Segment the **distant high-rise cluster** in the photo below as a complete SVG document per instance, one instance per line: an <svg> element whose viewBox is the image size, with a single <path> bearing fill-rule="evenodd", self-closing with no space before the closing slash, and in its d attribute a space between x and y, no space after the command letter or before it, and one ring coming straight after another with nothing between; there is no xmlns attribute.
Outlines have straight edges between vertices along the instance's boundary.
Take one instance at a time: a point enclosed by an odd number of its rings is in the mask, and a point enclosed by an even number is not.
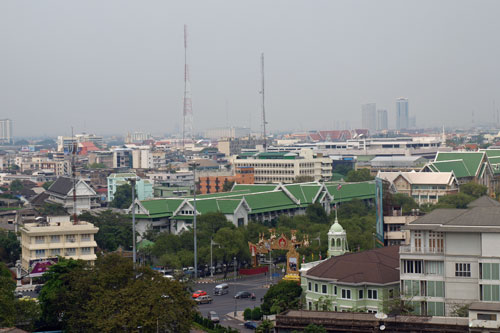
<svg viewBox="0 0 500 333"><path fill-rule="evenodd" d="M409 114L408 99L406 98L401 97L396 100L396 129L399 130L404 129L408 129L409 127Z"/></svg>
<svg viewBox="0 0 500 333"><path fill-rule="evenodd" d="M376 114L376 104L374 103L369 103L367 104L363 104L362 107L362 128L367 129L372 132L376 131L377 129Z"/></svg>
<svg viewBox="0 0 500 333"><path fill-rule="evenodd" d="M0 122L0 143L11 143L13 142L12 137L12 121L9 119L1 119Z"/></svg>
<svg viewBox="0 0 500 333"><path fill-rule="evenodd" d="M388 129L388 115L387 110L383 109L379 109L378 111L377 109L377 131L389 130Z"/></svg>

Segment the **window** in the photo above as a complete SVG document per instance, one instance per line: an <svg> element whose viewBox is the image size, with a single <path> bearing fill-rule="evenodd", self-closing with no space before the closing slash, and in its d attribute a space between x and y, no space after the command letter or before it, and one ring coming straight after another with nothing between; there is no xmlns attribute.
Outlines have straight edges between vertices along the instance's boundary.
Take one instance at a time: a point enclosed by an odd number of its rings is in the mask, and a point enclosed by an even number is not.
<svg viewBox="0 0 500 333"><path fill-rule="evenodd" d="M308 282L308 290L311 291L312 290L312 286L311 282Z"/></svg>
<svg viewBox="0 0 500 333"><path fill-rule="evenodd" d="M360 289L358 292L358 299L363 299L363 291L364 293L363 289Z"/></svg>
<svg viewBox="0 0 500 333"><path fill-rule="evenodd" d="M429 281L431 280L427 281L427 291L426 296L433 297L444 297L444 282L442 281Z"/></svg>
<svg viewBox="0 0 500 333"><path fill-rule="evenodd" d="M349 289L341 289L341 294L343 299L351 299L351 290Z"/></svg>
<svg viewBox="0 0 500 333"><path fill-rule="evenodd" d="M81 241L90 241L90 234L82 234L81 237Z"/></svg>
<svg viewBox="0 0 500 333"><path fill-rule="evenodd" d="M36 236L35 239L35 243L38 244L43 244L45 241L45 237L43 236Z"/></svg>
<svg viewBox="0 0 500 333"><path fill-rule="evenodd" d="M76 254L76 249L74 248L69 248L65 250L65 251L66 254L64 255L71 256Z"/></svg>
<svg viewBox="0 0 500 333"><path fill-rule="evenodd" d="M334 295L337 295L337 286L334 286Z"/></svg>
<svg viewBox="0 0 500 333"><path fill-rule="evenodd" d="M497 316L498 315L494 314L478 313L477 315L477 319L480 320L492 321L496 321L497 320Z"/></svg>
<svg viewBox="0 0 500 333"><path fill-rule="evenodd" d="M426 261L425 264L425 273L431 275L437 275L442 276L443 274L443 269L444 265L442 261Z"/></svg>
<svg viewBox="0 0 500 333"><path fill-rule="evenodd" d="M244 226L244 218L238 218L238 227L240 227Z"/></svg>
<svg viewBox="0 0 500 333"><path fill-rule="evenodd" d="M81 247L81 252L82 256L84 254L90 254L91 252L91 248L89 247L84 247L82 249Z"/></svg>
<svg viewBox="0 0 500 333"><path fill-rule="evenodd" d="M322 292L323 294L327 294L327 285L322 285Z"/></svg>
<svg viewBox="0 0 500 333"><path fill-rule="evenodd" d="M318 290L318 285L319 284L315 283L315 291L317 294Z"/></svg>
<svg viewBox="0 0 500 333"><path fill-rule="evenodd" d="M441 232L431 232L433 231L429 232L429 250L430 252L439 253L443 252L444 246L444 234Z"/></svg>
<svg viewBox="0 0 500 333"><path fill-rule="evenodd" d="M480 285L480 300L483 301L500 301L500 287L499 285L495 285L483 284L485 285Z"/></svg>
<svg viewBox="0 0 500 333"><path fill-rule="evenodd" d="M368 309L367 312L368 313L376 314L377 312L377 310Z"/></svg>
<svg viewBox="0 0 500 333"><path fill-rule="evenodd" d="M76 235L66 235L66 241L69 242L75 242L76 237L74 236Z"/></svg>
<svg viewBox="0 0 500 333"><path fill-rule="evenodd" d="M369 289L367 292L368 297L366 298L371 299L378 299L378 292L377 290L373 290Z"/></svg>
<svg viewBox="0 0 500 333"><path fill-rule="evenodd" d="M404 272L405 273L409 273L422 274L422 260L403 260Z"/></svg>
<svg viewBox="0 0 500 333"><path fill-rule="evenodd" d="M51 251L51 255L55 256L60 255L60 249L52 249Z"/></svg>
<svg viewBox="0 0 500 333"><path fill-rule="evenodd" d="M35 253L37 258L44 257L45 255L45 250L36 250Z"/></svg>
<svg viewBox="0 0 500 333"><path fill-rule="evenodd" d="M471 268L470 263L456 263L455 266L455 276L458 277L471 277Z"/></svg>
<svg viewBox="0 0 500 333"><path fill-rule="evenodd" d="M487 280L500 280L499 273L500 264L496 263L480 263L479 266L480 279Z"/></svg>
<svg viewBox="0 0 500 333"><path fill-rule="evenodd" d="M416 252L420 252L422 250L423 242L423 236L421 231L416 231L413 233L414 237L414 247Z"/></svg>
<svg viewBox="0 0 500 333"><path fill-rule="evenodd" d="M58 235L51 235L51 243L59 243L60 241L60 236Z"/></svg>

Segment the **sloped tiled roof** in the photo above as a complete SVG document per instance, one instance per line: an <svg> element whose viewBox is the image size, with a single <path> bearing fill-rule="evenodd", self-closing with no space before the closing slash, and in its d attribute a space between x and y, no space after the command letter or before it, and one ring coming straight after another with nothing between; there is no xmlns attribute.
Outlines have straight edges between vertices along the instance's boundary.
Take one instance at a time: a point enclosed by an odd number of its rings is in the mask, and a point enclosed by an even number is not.
<svg viewBox="0 0 500 333"><path fill-rule="evenodd" d="M435 159L435 162L443 161L447 161L462 160L466 166L471 176L475 176L479 170L479 168L485 154L484 152L438 152Z"/></svg>
<svg viewBox="0 0 500 333"><path fill-rule="evenodd" d="M48 191L54 193L63 195L67 195L69 191L73 188L73 181L71 178L65 177L60 177L49 187Z"/></svg>
<svg viewBox="0 0 500 333"><path fill-rule="evenodd" d="M319 264L306 272L307 277L315 278L329 279L334 280L340 283L366 284L386 284L397 283L399 280L399 246L390 246L381 248L354 253L351 253L336 257L332 257Z"/></svg>
<svg viewBox="0 0 500 333"><path fill-rule="evenodd" d="M329 182L324 184L328 191L334 198L334 202L339 202L349 201L355 198L363 200L364 199L369 199L375 197L375 181L366 181L368 182L349 183ZM339 184L343 185L340 190L337 190Z"/></svg>
<svg viewBox="0 0 500 333"><path fill-rule="evenodd" d="M172 216L173 212L179 207L184 200L182 199L154 199L152 200L145 200L141 201L141 205L147 210L149 211L149 215L145 215L139 214L135 215L138 217L163 217Z"/></svg>
<svg viewBox="0 0 500 333"><path fill-rule="evenodd" d="M283 185L296 199L300 200L301 206L306 206L313 203L317 195L321 188L320 184L314 183L307 183L303 184L295 184Z"/></svg>
<svg viewBox="0 0 500 333"><path fill-rule="evenodd" d="M463 160L451 160L449 161L432 162L428 166L435 172L449 172L453 171L457 178L471 177L475 176L469 170Z"/></svg>
<svg viewBox="0 0 500 333"><path fill-rule="evenodd" d="M406 179L407 179L410 184L439 184L446 185L450 184L453 177L453 173L451 172L427 173L429 172L378 172L377 177L384 179L392 183L400 175Z"/></svg>

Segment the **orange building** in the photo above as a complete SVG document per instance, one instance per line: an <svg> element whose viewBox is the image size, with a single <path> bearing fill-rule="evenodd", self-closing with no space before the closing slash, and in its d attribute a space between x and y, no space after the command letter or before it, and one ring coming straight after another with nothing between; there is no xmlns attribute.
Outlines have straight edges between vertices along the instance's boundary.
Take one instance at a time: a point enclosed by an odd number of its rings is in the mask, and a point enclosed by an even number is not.
<svg viewBox="0 0 500 333"><path fill-rule="evenodd" d="M233 183L235 182L239 184L254 184L254 171L253 167L237 167L236 171L234 176L211 176L199 177L198 190L203 194L215 193L219 192L223 192L224 184Z"/></svg>

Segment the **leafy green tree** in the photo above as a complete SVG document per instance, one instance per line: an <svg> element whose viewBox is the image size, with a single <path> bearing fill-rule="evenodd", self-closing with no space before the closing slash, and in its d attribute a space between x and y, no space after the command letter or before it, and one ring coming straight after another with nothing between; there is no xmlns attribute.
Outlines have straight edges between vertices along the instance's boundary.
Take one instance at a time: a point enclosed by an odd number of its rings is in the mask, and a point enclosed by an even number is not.
<svg viewBox="0 0 500 333"><path fill-rule="evenodd" d="M250 255L248 245L245 240L244 231L240 229L237 229L233 226L229 227L224 227L218 230L214 237L214 241L221 245L218 247L214 247L214 252L215 256L221 260L226 266L224 273L224 279L227 275L229 267L229 263L232 262L235 256L239 262L250 259Z"/></svg>
<svg viewBox="0 0 500 333"><path fill-rule="evenodd" d="M465 194L469 195L475 198L478 198L487 194L487 190L488 190L486 186L478 184L474 182L470 182L460 186L460 191Z"/></svg>
<svg viewBox="0 0 500 333"><path fill-rule="evenodd" d="M332 170L332 173L336 173L341 174L345 176L349 173L348 172L352 170L352 167L348 166L350 165L342 164L338 164L334 166Z"/></svg>
<svg viewBox="0 0 500 333"><path fill-rule="evenodd" d="M233 181L229 181L226 179L225 178L223 185L222 192L230 192L235 182Z"/></svg>
<svg viewBox="0 0 500 333"><path fill-rule="evenodd" d="M115 251L120 245L123 249L127 250L132 248L132 226L130 218L127 215L116 213L110 210L106 210L97 214L93 214L89 212L85 212L79 216L79 219L93 224L100 229L95 236L95 241L100 249L106 251Z"/></svg>
<svg viewBox="0 0 500 333"><path fill-rule="evenodd" d="M313 223L328 223L328 218L327 214L322 205L318 203L316 203L309 205L306 209L306 215L309 220Z"/></svg>
<svg viewBox="0 0 500 333"><path fill-rule="evenodd" d="M348 172L346 177L345 180L347 182L359 182L373 180L374 178L370 173L370 169L360 169L358 170L352 170Z"/></svg>
<svg viewBox="0 0 500 333"><path fill-rule="evenodd" d="M433 207L437 208L458 208L463 209L467 208L467 205L475 199L471 196L460 192L461 193L446 195L440 198L438 203Z"/></svg>
<svg viewBox="0 0 500 333"><path fill-rule="evenodd" d="M412 209L416 209L420 207L418 205L413 198L405 194L400 193L396 193L392 195L392 199L391 199L393 206L395 206L402 207L403 215L406 215L411 213Z"/></svg>
<svg viewBox="0 0 500 333"><path fill-rule="evenodd" d="M10 185L10 191L13 193L18 193L24 189L24 187L23 183L19 180L15 179L17 180L13 180Z"/></svg>
<svg viewBox="0 0 500 333"><path fill-rule="evenodd" d="M255 332L258 333L269 333L273 332L274 325L273 324L270 320L265 320L261 322L261 323L257 328Z"/></svg>
<svg viewBox="0 0 500 333"><path fill-rule="evenodd" d="M28 300L16 300L15 302L16 322L16 326L24 329L29 331L33 331L40 318L41 313L40 306L35 299L30 299Z"/></svg>
<svg viewBox="0 0 500 333"><path fill-rule="evenodd" d="M110 204L110 206L116 208L125 209L129 208L132 202L132 192L131 194L132 189L130 184L124 184L117 187L115 193L114 192L114 197Z"/></svg>
<svg viewBox="0 0 500 333"><path fill-rule="evenodd" d="M42 187L46 190L48 190L50 187L54 182L55 181L48 181L44 183L43 182Z"/></svg>
<svg viewBox="0 0 500 333"><path fill-rule="evenodd" d="M299 309L299 302L302 291L302 289L300 285L293 281L280 281L279 283L274 285L270 287L264 296L264 300L262 306L261 304L261 309L264 314L275 314L290 309Z"/></svg>
<svg viewBox="0 0 500 333"><path fill-rule="evenodd" d="M37 209L41 215L48 216L57 216L68 215L68 213L66 209L60 204L54 203L48 203L46 202L42 204L42 206Z"/></svg>
<svg viewBox="0 0 500 333"><path fill-rule="evenodd" d="M244 320L251 320L252 318L252 309L248 308L247 307L244 311L243 316L244 316Z"/></svg>
<svg viewBox="0 0 500 333"><path fill-rule="evenodd" d="M313 176L303 175L298 175L300 176L296 176L293 182L295 183L299 183L312 182L314 181L314 177Z"/></svg>
<svg viewBox="0 0 500 333"><path fill-rule="evenodd" d="M63 259L57 264L51 267L47 275L48 280L41 293L39 298L45 320L52 322L54 327L72 332L116 332L127 331L136 332L139 326L145 332L154 332L158 330L165 332L189 332L194 312L195 305L179 282L163 278L156 272L147 267L141 267L134 269L130 260L113 254L99 257L94 266L72 260Z"/></svg>
<svg viewBox="0 0 500 333"><path fill-rule="evenodd" d="M252 320L260 320L262 317L262 313L260 307L255 307L252 311Z"/></svg>
<svg viewBox="0 0 500 333"><path fill-rule="evenodd" d="M14 296L15 287L15 283L13 280L9 270L3 262L0 262L0 323L0 327L9 327L13 326L16 322L16 315L15 302L16 300Z"/></svg>
<svg viewBox="0 0 500 333"><path fill-rule="evenodd" d="M1 230L0 228L0 261L8 263L15 263L15 261L19 259L21 250L20 246L20 242L19 242L15 233L11 231Z"/></svg>
<svg viewBox="0 0 500 333"><path fill-rule="evenodd" d="M325 328L323 326L317 325L311 323L307 326L305 328L303 332L306 333L325 333L327 332Z"/></svg>

